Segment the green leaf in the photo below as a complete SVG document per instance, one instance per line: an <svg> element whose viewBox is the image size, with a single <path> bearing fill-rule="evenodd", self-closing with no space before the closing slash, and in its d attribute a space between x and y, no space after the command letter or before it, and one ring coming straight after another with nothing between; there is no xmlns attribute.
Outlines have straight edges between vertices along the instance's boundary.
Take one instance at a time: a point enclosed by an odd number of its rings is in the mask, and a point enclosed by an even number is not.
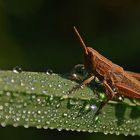
<svg viewBox="0 0 140 140"><path fill-rule="evenodd" d="M109 133L113 134L114 133L118 135L120 134L129 135L140 135L140 106L126 98L123 101L115 100L110 101L103 109L101 113L97 116L94 115L101 102L105 98L105 94L102 91L101 87L95 84L94 87L84 87L68 95L68 91L73 87L79 83L77 83L68 79L62 75L45 73L26 72L10 71L0 71L0 122L3 127L7 125L12 125L15 127L20 126L24 126L25 128L32 127L42 128L47 129L47 128L54 129L62 130L62 129L75 131L102 132L106 134Z"/></svg>

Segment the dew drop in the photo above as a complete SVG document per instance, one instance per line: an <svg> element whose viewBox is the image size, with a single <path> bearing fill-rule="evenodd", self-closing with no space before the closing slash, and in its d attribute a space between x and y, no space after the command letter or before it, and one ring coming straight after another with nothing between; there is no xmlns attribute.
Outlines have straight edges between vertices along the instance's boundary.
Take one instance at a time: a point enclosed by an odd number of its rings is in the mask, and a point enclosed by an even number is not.
<svg viewBox="0 0 140 140"><path fill-rule="evenodd" d="M44 114L47 115L47 111L44 111Z"/></svg>
<svg viewBox="0 0 140 140"><path fill-rule="evenodd" d="M23 118L21 119L25 119L25 115L20 116Z"/></svg>
<svg viewBox="0 0 140 140"><path fill-rule="evenodd" d="M138 128L136 125L134 128L135 132Z"/></svg>
<svg viewBox="0 0 140 140"><path fill-rule="evenodd" d="M117 135L121 134L117 131L114 133ZM129 134L125 133L123 134L126 136Z"/></svg>
<svg viewBox="0 0 140 140"><path fill-rule="evenodd" d="M48 129L48 127L47 126L43 126L44 129Z"/></svg>
<svg viewBox="0 0 140 140"><path fill-rule="evenodd" d="M54 71L50 69L49 68L46 72L47 75L51 75L53 72Z"/></svg>
<svg viewBox="0 0 140 140"><path fill-rule="evenodd" d="M35 128L40 129L43 127L40 125L39 125Z"/></svg>
<svg viewBox="0 0 140 140"><path fill-rule="evenodd" d="M121 95L120 97L119 95L118 100L123 101L124 99Z"/></svg>
<svg viewBox="0 0 140 140"><path fill-rule="evenodd" d="M77 104L77 102L71 99L69 101L70 106L71 104L72 106Z"/></svg>
<svg viewBox="0 0 140 140"><path fill-rule="evenodd" d="M107 133L109 132L104 132L105 135L109 134Z"/></svg>
<svg viewBox="0 0 140 140"><path fill-rule="evenodd" d="M25 128L29 128L29 125L27 124L24 125Z"/></svg>
<svg viewBox="0 0 140 140"><path fill-rule="evenodd" d="M25 108L27 105L26 101L23 105Z"/></svg>
<svg viewBox="0 0 140 140"><path fill-rule="evenodd" d="M93 105L90 106L90 107L94 112L97 108L97 106L93 104Z"/></svg>
<svg viewBox="0 0 140 140"><path fill-rule="evenodd" d="M14 127L18 127L18 124L16 123L13 124Z"/></svg>
<svg viewBox="0 0 140 140"><path fill-rule="evenodd" d="M61 96L60 100L63 100L69 98L69 96L68 95L64 95L62 96Z"/></svg>
<svg viewBox="0 0 140 140"><path fill-rule="evenodd" d="M99 84L101 84L101 82L96 76L95 78L95 82Z"/></svg>
<svg viewBox="0 0 140 140"><path fill-rule="evenodd" d="M77 78L77 74L75 73L74 73L71 75L75 78Z"/></svg>
<svg viewBox="0 0 140 140"><path fill-rule="evenodd" d="M62 131L62 128L59 128L56 130L61 131Z"/></svg>
<svg viewBox="0 0 140 140"><path fill-rule="evenodd" d="M26 110L21 111L24 113L22 114L26 114Z"/></svg>
<svg viewBox="0 0 140 140"><path fill-rule="evenodd" d="M25 86L25 85L22 81L20 84L21 86Z"/></svg>
<svg viewBox="0 0 140 140"><path fill-rule="evenodd" d="M26 112L29 114L31 114L31 111Z"/></svg>
<svg viewBox="0 0 140 140"><path fill-rule="evenodd" d="M84 109L86 110L84 111L88 111L90 108L90 104L87 104Z"/></svg>
<svg viewBox="0 0 140 140"><path fill-rule="evenodd" d="M3 110L3 106L1 104L0 106L0 110Z"/></svg>
<svg viewBox="0 0 140 140"><path fill-rule="evenodd" d="M33 94L31 98L34 99L37 97L34 95Z"/></svg>
<svg viewBox="0 0 140 140"><path fill-rule="evenodd" d="M68 86L68 83L64 83L65 86Z"/></svg>
<svg viewBox="0 0 140 140"><path fill-rule="evenodd" d="M7 97L8 96L11 96L11 93L10 92L6 92Z"/></svg>
<svg viewBox="0 0 140 140"><path fill-rule="evenodd" d="M31 78L32 78L30 74L28 77Z"/></svg>
<svg viewBox="0 0 140 140"><path fill-rule="evenodd" d="M56 107L59 108L60 106L60 104L57 104Z"/></svg>
<svg viewBox="0 0 140 140"><path fill-rule="evenodd" d="M89 133L92 133L94 131L92 130L88 130Z"/></svg>
<svg viewBox="0 0 140 140"><path fill-rule="evenodd" d="M40 104L41 100L40 98L39 98L37 98L37 102L39 102Z"/></svg>
<svg viewBox="0 0 140 140"><path fill-rule="evenodd" d="M64 113L63 116L66 117L69 115L66 113Z"/></svg>
<svg viewBox="0 0 140 140"><path fill-rule="evenodd" d="M20 121L20 118L16 118L16 121Z"/></svg>
<svg viewBox="0 0 140 140"><path fill-rule="evenodd" d="M51 101L55 98L54 97L52 94L49 99L49 101Z"/></svg>
<svg viewBox="0 0 140 140"><path fill-rule="evenodd" d="M99 117L97 116L95 116L94 120L97 121L99 120Z"/></svg>
<svg viewBox="0 0 140 140"><path fill-rule="evenodd" d="M59 84L58 83L58 87L61 88L63 86Z"/></svg>
<svg viewBox="0 0 140 140"><path fill-rule="evenodd" d="M42 92L43 94L47 94L49 92L47 90L43 90Z"/></svg>
<svg viewBox="0 0 140 140"><path fill-rule="evenodd" d="M42 121L40 119L36 121L39 123Z"/></svg>
<svg viewBox="0 0 140 140"><path fill-rule="evenodd" d="M65 123L66 125L68 122L68 120L66 120Z"/></svg>
<svg viewBox="0 0 140 140"><path fill-rule="evenodd" d="M4 127L6 126L6 123L5 122L1 122L1 126Z"/></svg>
<svg viewBox="0 0 140 140"><path fill-rule="evenodd" d="M48 121L46 121L46 124L49 125L51 123Z"/></svg>
<svg viewBox="0 0 140 140"><path fill-rule="evenodd" d="M9 103L7 103L3 104L7 107L9 106Z"/></svg>
<svg viewBox="0 0 140 140"><path fill-rule="evenodd" d="M33 87L31 87L31 90L35 90L35 88Z"/></svg>
<svg viewBox="0 0 140 140"><path fill-rule="evenodd" d="M51 89L52 85L51 84L48 85Z"/></svg>
<svg viewBox="0 0 140 140"><path fill-rule="evenodd" d="M11 83L14 83L15 82L14 79L11 79Z"/></svg>
<svg viewBox="0 0 140 140"><path fill-rule="evenodd" d="M39 109L37 113L40 114L41 114L41 111Z"/></svg>
<svg viewBox="0 0 140 140"><path fill-rule="evenodd" d="M105 94L104 93L100 93L98 94L99 96L99 100L102 101L106 98Z"/></svg>
<svg viewBox="0 0 140 140"><path fill-rule="evenodd" d="M7 115L4 117L7 119L9 119L9 116Z"/></svg>
<svg viewBox="0 0 140 140"><path fill-rule="evenodd" d="M28 122L29 120L29 118L26 118L25 121Z"/></svg>
<svg viewBox="0 0 140 140"><path fill-rule="evenodd" d="M22 71L21 67L17 66L13 68L13 72L16 73L21 73Z"/></svg>

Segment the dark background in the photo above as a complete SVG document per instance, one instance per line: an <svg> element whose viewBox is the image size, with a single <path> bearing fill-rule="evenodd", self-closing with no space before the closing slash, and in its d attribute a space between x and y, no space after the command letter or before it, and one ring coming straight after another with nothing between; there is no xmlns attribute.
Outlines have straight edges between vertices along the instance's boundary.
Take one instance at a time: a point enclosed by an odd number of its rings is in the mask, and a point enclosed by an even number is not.
<svg viewBox="0 0 140 140"><path fill-rule="evenodd" d="M68 1L64 0L0 0L0 69L5 70L10 70L19 65L23 70L30 71L39 71L44 72L50 69L57 73L65 73L70 71L74 65L82 63L82 50L76 37L73 31L74 24L79 30L87 45L92 47L111 60L129 70L133 71L140 72L139 54L140 52L140 0L72 0ZM4 128L0 128L0 138L9 138L14 140L27 138L33 139L62 138L77 139L83 138L96 140L101 138L119 140L132 139L132 137L128 137L111 135L106 136L100 133L96 133L88 134L90 133L67 132L65 131L59 132L55 130L40 130L33 128L26 129L22 127L15 128L11 127ZM135 140L139 137L134 137Z"/></svg>

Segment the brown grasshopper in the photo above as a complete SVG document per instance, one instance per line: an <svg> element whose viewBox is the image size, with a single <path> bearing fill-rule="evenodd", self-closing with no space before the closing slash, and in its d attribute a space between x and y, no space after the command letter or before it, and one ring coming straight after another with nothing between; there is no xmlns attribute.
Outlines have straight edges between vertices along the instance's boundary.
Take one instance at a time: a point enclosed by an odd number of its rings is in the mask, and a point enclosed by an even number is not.
<svg viewBox="0 0 140 140"><path fill-rule="evenodd" d="M82 38L76 28L75 26L74 29L74 30L80 41L82 47L84 51L84 65L87 70L89 75L87 79L84 80L80 86L82 85L86 85L89 83L96 77L102 82L106 90L107 100L101 104L96 113L97 115L99 112L108 102L110 100L115 96L117 95L121 95L126 96L132 98L140 98L140 74L132 72L126 71L124 71L124 69L118 65L114 64L114 63L97 52L97 51L90 47L87 47L84 42ZM76 87L75 89L77 89Z"/></svg>

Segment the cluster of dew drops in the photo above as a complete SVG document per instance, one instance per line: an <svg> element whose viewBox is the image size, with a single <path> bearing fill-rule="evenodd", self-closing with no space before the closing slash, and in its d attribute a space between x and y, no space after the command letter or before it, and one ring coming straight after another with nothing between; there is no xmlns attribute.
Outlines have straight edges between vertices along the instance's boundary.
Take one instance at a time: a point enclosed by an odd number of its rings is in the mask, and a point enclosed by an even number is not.
<svg viewBox="0 0 140 140"><path fill-rule="evenodd" d="M48 109L48 112L44 111L43 113L45 114L39 117L41 117L41 118L37 118L37 121L38 125L35 127L40 128L42 128L47 129L48 127L53 129L53 127L51 127L51 122L53 120L54 122L53 123L57 120L53 119L56 117L57 118L54 114L54 116L49 115L52 117L50 119L51 121L47 120L48 121L44 122L44 125L40 124L42 125L39 124L40 122L41 124L41 119L43 120L45 116L44 115L48 115L46 114L50 111ZM38 115L41 115L42 113L42 111L41 110L37 110L37 115L36 114L34 111L27 110L23 110L21 114L23 114L22 116L22 119L26 119L25 120L27 123L24 124L24 127L27 128L31 125L28 124L28 122L32 122L33 120L28 117L25 116L27 115L23 115L26 114L30 115L31 114L35 116L33 117L38 117ZM97 108L98 107L94 104L88 103L84 106L84 110L86 113L86 111L88 112L90 110L94 112L96 112ZM17 74L21 73L22 71L21 67L17 67L19 66L15 67L14 66L13 71L16 75ZM14 121L16 122L12 124L14 125L12 126L16 127L18 126L18 122L19 122L21 118L20 118L21 116L15 116ZM48 75L50 75L54 72L50 69L46 71L47 76ZM61 116L65 118L69 116L67 112L64 112ZM2 123L1 121L1 126L5 127L6 126L6 122L4 120ZM64 127L58 124L58 128L60 131L62 127L63 128ZM2 105L0 105L0 110L3 110L4 108L4 106ZM94 118L94 121L98 121L98 116ZM74 101L72 99L70 103L75 105ZM43 93L45 94L48 92L44 90L43 89ZM7 115L6 114L5 118L9 119L9 116ZM51 96L49 100L53 100L53 96ZM10 94L11 93L7 92L7 96L10 96ZM71 118L69 118L64 122L68 123L68 120ZM21 82L21 86L24 86L24 83ZM42 101L38 98L37 101L40 102ZM89 129L89 132L93 132L93 130L92 128L90 131ZM14 79L12 79L11 82L14 83ZM96 131L96 125L94 125L95 130L94 131ZM34 90L35 88L33 87L30 89ZM59 103L59 106L57 104L57 108L61 105ZM58 111L54 110L55 113L53 114L58 113L56 112ZM79 128L79 131L87 131L85 130L80 130ZM7 106L8 106L8 103L4 104ZM60 83L58 87L61 87ZM64 98L68 96L64 95ZM77 124L77 128L79 126L81 126ZM69 131L69 128L65 128L68 129ZM35 95L34 98L36 98ZM27 105L25 104L24 104L25 106ZM17 115L19 115L18 112ZM73 117L74 119L76 118L74 117ZM50 87L51 89L51 84ZM60 121L62 124L61 120ZM119 130L118 133L119 135ZM127 133L126 134L127 136Z"/></svg>
<svg viewBox="0 0 140 140"><path fill-rule="evenodd" d="M97 108L97 106L93 104L86 104L84 107L85 112L89 110L95 111ZM14 73L17 74L21 73L22 71L23 70L19 67L15 67L13 70ZM16 121L14 122L18 122L20 121L20 117L19 114L21 113L16 113L18 114L14 120ZM23 114L27 113L28 115L32 113L33 115L34 113L34 112L23 110L22 112ZM45 73L48 75L52 74L52 70L49 70ZM71 100L70 103L72 106L76 104L74 100ZM67 113L68 112L64 112L62 116L64 117L68 116ZM3 127L6 126L6 122L2 122L1 124ZM3 110L4 106L2 105L0 105L0 110ZM49 99L50 101L53 100L53 96L52 95ZM42 113L41 112L39 109L37 112L38 115ZM25 124L24 127L27 128L29 127L28 124ZM12 93L8 92L6 94L7 96L11 96L9 95ZM28 122L29 120L29 118L25 118L25 121ZM17 125L18 127L18 123L17 123L12 124L16 127ZM8 115L4 116L7 118L5 119L9 119L9 116ZM42 102L41 101L38 97L37 100L38 102ZM35 95L31 97L35 99L36 98ZM42 128L40 127L42 126L38 125L37 128ZM11 82L14 83L14 79L12 79ZM27 106L27 103L24 103L24 106ZM23 84L25 83L21 83L21 86L25 85ZM8 106L9 104L7 103L4 105ZM57 104L57 107L61 106L59 105L61 104ZM64 95L63 99L64 98L68 97ZM49 124L49 121L47 121L46 124ZM38 123L40 122L40 119L38 119ZM25 116L26 115L21 116L24 118ZM44 126L44 128L47 128L47 126ZM34 90L33 86L32 89L33 90ZM14 113L14 110L10 110L13 111ZM98 120L98 118L95 119ZM10 108L12 109L11 106ZM46 93L45 91L44 93ZM32 121L31 119L30 121Z"/></svg>

